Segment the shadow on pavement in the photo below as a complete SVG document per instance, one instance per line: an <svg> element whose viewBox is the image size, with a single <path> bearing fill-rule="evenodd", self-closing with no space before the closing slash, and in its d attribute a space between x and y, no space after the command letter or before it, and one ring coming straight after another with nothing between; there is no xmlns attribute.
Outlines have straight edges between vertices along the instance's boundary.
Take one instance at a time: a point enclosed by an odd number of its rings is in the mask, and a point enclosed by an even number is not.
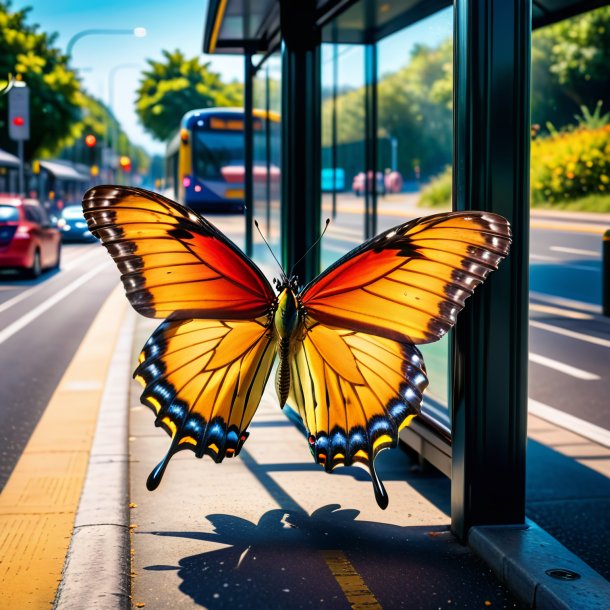
<svg viewBox="0 0 610 610"><path fill-rule="evenodd" d="M309 515L299 510L276 509L266 512L256 524L242 518L225 514L214 514L206 516L214 532L157 532L153 534L220 543L226 547L180 559L178 566L148 565L145 570L178 570L181 591L199 605L214 610L229 608L316 608L349 609L353 603L378 603L385 608L423 609L461 607L473 608L486 606L520 608L495 579L488 568L465 547L461 546L445 527L404 527L383 523L357 520L359 511L328 504Z"/></svg>
<svg viewBox="0 0 610 610"><path fill-rule="evenodd" d="M610 479L573 459L530 439L527 448L527 479L526 514L530 518L607 579L610 579L610 555L608 551L610 544Z"/></svg>

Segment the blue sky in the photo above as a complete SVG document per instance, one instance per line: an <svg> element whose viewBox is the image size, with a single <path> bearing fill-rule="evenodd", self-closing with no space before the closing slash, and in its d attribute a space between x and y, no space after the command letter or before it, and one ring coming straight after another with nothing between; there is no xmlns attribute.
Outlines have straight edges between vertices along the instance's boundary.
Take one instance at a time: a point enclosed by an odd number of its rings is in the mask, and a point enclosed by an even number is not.
<svg viewBox="0 0 610 610"><path fill-rule="evenodd" d="M140 38L124 35L107 35L87 36L74 43L71 66L78 69L86 90L109 104L109 89L113 90L113 110L125 130L133 141L144 146L151 152L163 152L164 146L147 135L139 124L133 108L140 71L145 68L147 59L160 59L162 49L180 49L188 57L201 55L207 0L13 0L12 8L32 7L28 22L38 24L43 31L59 33L56 44L64 50L72 36L85 29L100 28L113 28L128 29L136 27L146 27L147 37ZM451 33L451 11L443 11L437 15L403 33L390 37L379 46L380 72L385 73L396 69L407 62L413 42L426 42L432 46ZM204 56L204 61L210 61L212 69L220 72L225 81L243 80L243 62L241 58L228 56ZM347 84L361 84L361 63L354 58L352 70L347 62L342 70L342 81Z"/></svg>

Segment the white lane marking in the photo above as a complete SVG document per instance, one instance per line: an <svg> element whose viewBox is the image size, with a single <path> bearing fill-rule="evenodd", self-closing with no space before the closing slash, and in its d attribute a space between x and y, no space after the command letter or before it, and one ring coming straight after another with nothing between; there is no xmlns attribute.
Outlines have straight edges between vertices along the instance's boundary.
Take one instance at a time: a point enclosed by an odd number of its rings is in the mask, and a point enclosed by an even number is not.
<svg viewBox="0 0 610 610"><path fill-rule="evenodd" d="M89 270L86 274L81 276L48 299L8 326L0 332L0 345L52 307L68 296L99 273L101 269L108 265L110 261L107 261Z"/></svg>
<svg viewBox="0 0 610 610"><path fill-rule="evenodd" d="M534 320L530 320L529 324L533 327L550 332L586 342L604 347L610 348L610 340L605 339L573 331L541 322Z"/></svg>
<svg viewBox="0 0 610 610"><path fill-rule="evenodd" d="M586 380L597 380L601 378L598 375L585 371L550 358L545 357L541 355L529 352L529 360L535 363L555 370L579 379Z"/></svg>
<svg viewBox="0 0 610 610"><path fill-rule="evenodd" d="M9 299L0 305L0 313L1 313L38 292L59 278L62 274L58 274L46 281L44 281L22 292L11 299ZM67 264L62 266L61 271L66 272L76 267L89 258L100 251L96 249L90 252Z"/></svg>
<svg viewBox="0 0 610 610"><path fill-rule="evenodd" d="M610 449L610 431L579 418L537 401L530 398L528 402L528 412L534 415L561 427L569 430L579 435Z"/></svg>
<svg viewBox="0 0 610 610"><path fill-rule="evenodd" d="M345 254L350 251L349 250L338 246L328 245L330 244L326 244L322 246L322 251L326 251L335 252L341 254Z"/></svg>
<svg viewBox="0 0 610 610"><path fill-rule="evenodd" d="M589 250L574 248L558 246L550 246L549 250L553 251L571 254L599 257L601 252L597 251Z"/></svg>
<svg viewBox="0 0 610 610"><path fill-rule="evenodd" d="M560 263L561 259L544 255L530 253L529 258L533 260L550 261L548 262Z"/></svg>
<svg viewBox="0 0 610 610"><path fill-rule="evenodd" d="M359 229L344 227L339 226L331 223L328 232L328 237L336 233L353 236L356 239L363 239L364 232L363 228Z"/></svg>
<svg viewBox="0 0 610 610"><path fill-rule="evenodd" d="M590 320L594 319L592 315L551 306L542 305L530 303L529 308L532 311L565 317L573 319Z"/></svg>
<svg viewBox="0 0 610 610"><path fill-rule="evenodd" d="M530 260L537 260L549 262L553 263L557 268L578 270L585 271L593 271L598 272L601 270L597 267L574 264L564 264L562 260L555 258L542 255L534 254L530 254Z"/></svg>
<svg viewBox="0 0 610 610"><path fill-rule="evenodd" d="M534 291L530 291L529 295L531 299L539 300L562 307L566 307L577 310L586 311L593 313L600 314L600 306L585 302L562 297L559 297L544 293Z"/></svg>

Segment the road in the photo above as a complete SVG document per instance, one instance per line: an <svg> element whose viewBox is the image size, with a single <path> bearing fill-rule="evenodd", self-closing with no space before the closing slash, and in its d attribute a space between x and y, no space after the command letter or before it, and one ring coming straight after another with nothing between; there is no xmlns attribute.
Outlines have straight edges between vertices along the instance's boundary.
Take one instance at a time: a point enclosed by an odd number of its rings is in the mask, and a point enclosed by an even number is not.
<svg viewBox="0 0 610 610"><path fill-rule="evenodd" d="M2 392L0 416L0 488L4 487L30 436L64 372L101 305L118 281L118 276L105 251L96 244L63 246L62 267L59 272L45 272L38 280L26 280L4 273L0 276L0 367L2 374Z"/></svg>

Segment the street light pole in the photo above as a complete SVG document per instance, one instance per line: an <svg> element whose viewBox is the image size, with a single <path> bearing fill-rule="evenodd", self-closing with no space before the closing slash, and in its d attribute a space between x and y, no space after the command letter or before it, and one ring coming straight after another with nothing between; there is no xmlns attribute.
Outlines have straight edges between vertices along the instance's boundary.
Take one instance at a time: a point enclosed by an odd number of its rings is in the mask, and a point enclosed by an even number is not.
<svg viewBox="0 0 610 610"><path fill-rule="evenodd" d="M108 133L109 138L109 148L113 153L118 150L118 131L117 127L118 123L114 111L114 80L117 72L123 69L137 69L141 68L141 64L132 62L130 63L123 63L112 67L108 75L108 107L111 115Z"/></svg>
<svg viewBox="0 0 610 610"><path fill-rule="evenodd" d="M71 37L66 48L66 55L71 58L74 45L81 39L84 37L94 35L129 35L137 37L145 37L147 33L146 28L140 27L129 29L120 28L98 29L87 29L78 32Z"/></svg>

